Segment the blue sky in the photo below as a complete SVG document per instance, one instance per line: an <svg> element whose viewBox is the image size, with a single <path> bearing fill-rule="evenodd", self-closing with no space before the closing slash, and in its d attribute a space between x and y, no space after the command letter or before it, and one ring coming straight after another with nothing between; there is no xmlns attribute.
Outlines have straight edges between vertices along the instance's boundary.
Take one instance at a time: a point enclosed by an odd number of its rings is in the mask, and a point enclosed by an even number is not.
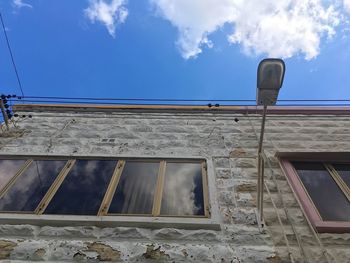
<svg viewBox="0 0 350 263"><path fill-rule="evenodd" d="M257 66L260 60L269 56L285 58L287 68L284 84L279 99L350 99L349 85L350 81L349 67L350 57L350 1L286 0L249 0L245 1L231 0L79 0L72 1L22 0L6 0L0 2L0 7L6 26L25 95L46 96L142 98L232 99L255 99ZM0 40L0 93L20 94L2 30Z"/></svg>

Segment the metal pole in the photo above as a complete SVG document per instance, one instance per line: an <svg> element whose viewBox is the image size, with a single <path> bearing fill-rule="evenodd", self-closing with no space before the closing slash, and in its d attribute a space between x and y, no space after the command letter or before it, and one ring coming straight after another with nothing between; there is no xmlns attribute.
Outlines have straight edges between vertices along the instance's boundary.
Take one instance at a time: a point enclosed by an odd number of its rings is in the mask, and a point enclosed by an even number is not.
<svg viewBox="0 0 350 263"><path fill-rule="evenodd" d="M2 114L7 128L8 131L9 129L9 123L7 113L6 115L4 104L2 99L0 97L0 105Z"/></svg>
<svg viewBox="0 0 350 263"><path fill-rule="evenodd" d="M259 142L258 149L258 174L257 193L258 218L258 223L262 225L263 227L263 207L264 177L264 159L262 158L263 140L264 136L265 124L267 109L267 105L264 105L263 112L262 121L261 125Z"/></svg>

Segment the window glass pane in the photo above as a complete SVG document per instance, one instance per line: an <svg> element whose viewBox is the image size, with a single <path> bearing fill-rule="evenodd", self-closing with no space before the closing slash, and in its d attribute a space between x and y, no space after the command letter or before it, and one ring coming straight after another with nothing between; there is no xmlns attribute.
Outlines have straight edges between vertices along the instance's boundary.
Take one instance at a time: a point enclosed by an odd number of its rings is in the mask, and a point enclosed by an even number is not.
<svg viewBox="0 0 350 263"><path fill-rule="evenodd" d="M325 168L322 164L318 163L307 163L295 162L294 165L297 171L300 178L308 192L310 196L318 210L321 215L322 219L326 221L350 221L350 204L346 197Z"/></svg>
<svg viewBox="0 0 350 263"><path fill-rule="evenodd" d="M152 212L153 202L159 167L159 163L127 161L125 165L120 179L109 209L109 213L136 214L151 214Z"/></svg>
<svg viewBox="0 0 350 263"><path fill-rule="evenodd" d="M336 169L338 173L345 182L349 188L350 186L350 165L348 164L333 164L334 168Z"/></svg>
<svg viewBox="0 0 350 263"><path fill-rule="evenodd" d="M5 186L8 181L12 178L25 162L27 160L0 160L0 190Z"/></svg>
<svg viewBox="0 0 350 263"><path fill-rule="evenodd" d="M117 162L114 160L77 160L75 164L67 176L44 212L46 214L59 214L82 215L97 215L98 211L107 188L114 171Z"/></svg>
<svg viewBox="0 0 350 263"><path fill-rule="evenodd" d="M37 161L33 161L31 164L17 180L14 184L8 191L0 200L0 210L5 211L25 211L27 212L34 211L59 173L66 163L66 160L39 160Z"/></svg>
<svg viewBox="0 0 350 263"><path fill-rule="evenodd" d="M170 163L168 162L166 166L166 170L163 194L161 208L161 215L204 215L203 187L202 180L202 168L200 163Z"/></svg>

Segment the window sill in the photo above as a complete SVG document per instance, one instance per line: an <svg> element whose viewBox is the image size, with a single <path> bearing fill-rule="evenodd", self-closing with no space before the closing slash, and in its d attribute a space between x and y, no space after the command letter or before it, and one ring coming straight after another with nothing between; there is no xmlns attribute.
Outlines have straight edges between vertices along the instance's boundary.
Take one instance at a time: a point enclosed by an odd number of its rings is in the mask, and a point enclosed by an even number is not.
<svg viewBox="0 0 350 263"><path fill-rule="evenodd" d="M329 221L328 221L316 221L315 223L315 227L319 233L350 233L350 222Z"/></svg>
<svg viewBox="0 0 350 263"><path fill-rule="evenodd" d="M156 229L163 228L170 228L189 229L193 230L200 229L216 230L217 231L221 229L220 224L212 219L206 218L202 218L158 217L147 217L125 216L86 216L64 215L45 215L23 214L12 214L0 213L0 224L8 224L13 225L22 224L26 224L42 226L85 226L83 225L102 227L135 227Z"/></svg>

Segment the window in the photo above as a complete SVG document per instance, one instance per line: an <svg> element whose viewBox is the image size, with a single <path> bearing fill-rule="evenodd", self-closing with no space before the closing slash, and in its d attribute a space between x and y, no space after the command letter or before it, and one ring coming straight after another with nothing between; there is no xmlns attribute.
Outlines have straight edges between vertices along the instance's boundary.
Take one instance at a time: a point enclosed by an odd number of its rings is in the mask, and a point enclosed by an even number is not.
<svg viewBox="0 0 350 263"><path fill-rule="evenodd" d="M111 201L108 212L108 214L124 214L147 215L151 215L152 213L154 199L156 190L159 167L159 162L151 162L129 161L125 163L125 164L120 176L119 181L114 196Z"/></svg>
<svg viewBox="0 0 350 263"><path fill-rule="evenodd" d="M34 212L39 203L46 193L64 165L65 165L66 161L58 160L31 160L22 171L18 174L18 178L8 187L6 192L3 193L0 200L0 210L5 211L9 211Z"/></svg>
<svg viewBox="0 0 350 263"><path fill-rule="evenodd" d="M175 216L184 214L189 215L204 215L204 207L202 177L202 166L198 163L182 163L168 162L164 180L164 188L161 206L161 214L166 215L171 215Z"/></svg>
<svg viewBox="0 0 350 263"><path fill-rule="evenodd" d="M297 196L307 216L314 227L320 232L350 232L350 162L347 163L333 158L328 160L319 161L313 158L281 158L281 165L293 190Z"/></svg>
<svg viewBox="0 0 350 263"><path fill-rule="evenodd" d="M105 192L106 192L108 184L113 174L117 161L107 160L83 160L79 159L74 161L74 163L64 179L58 190L54 193L52 198L45 209L44 214L56 214L79 215L97 215L99 208Z"/></svg>
<svg viewBox="0 0 350 263"><path fill-rule="evenodd" d="M13 160L1 159L0 162L0 189L1 191L1 186L5 186L9 181L10 179L14 177L17 171L24 165L25 161L26 160Z"/></svg>
<svg viewBox="0 0 350 263"><path fill-rule="evenodd" d="M83 158L71 159L62 157L44 158L29 157L30 159L21 158L13 159L0 159L0 212L13 213L25 213L55 215L97 215L101 216L120 215L147 216L209 217L206 162L202 160L179 159L175 160L135 159Z"/></svg>

